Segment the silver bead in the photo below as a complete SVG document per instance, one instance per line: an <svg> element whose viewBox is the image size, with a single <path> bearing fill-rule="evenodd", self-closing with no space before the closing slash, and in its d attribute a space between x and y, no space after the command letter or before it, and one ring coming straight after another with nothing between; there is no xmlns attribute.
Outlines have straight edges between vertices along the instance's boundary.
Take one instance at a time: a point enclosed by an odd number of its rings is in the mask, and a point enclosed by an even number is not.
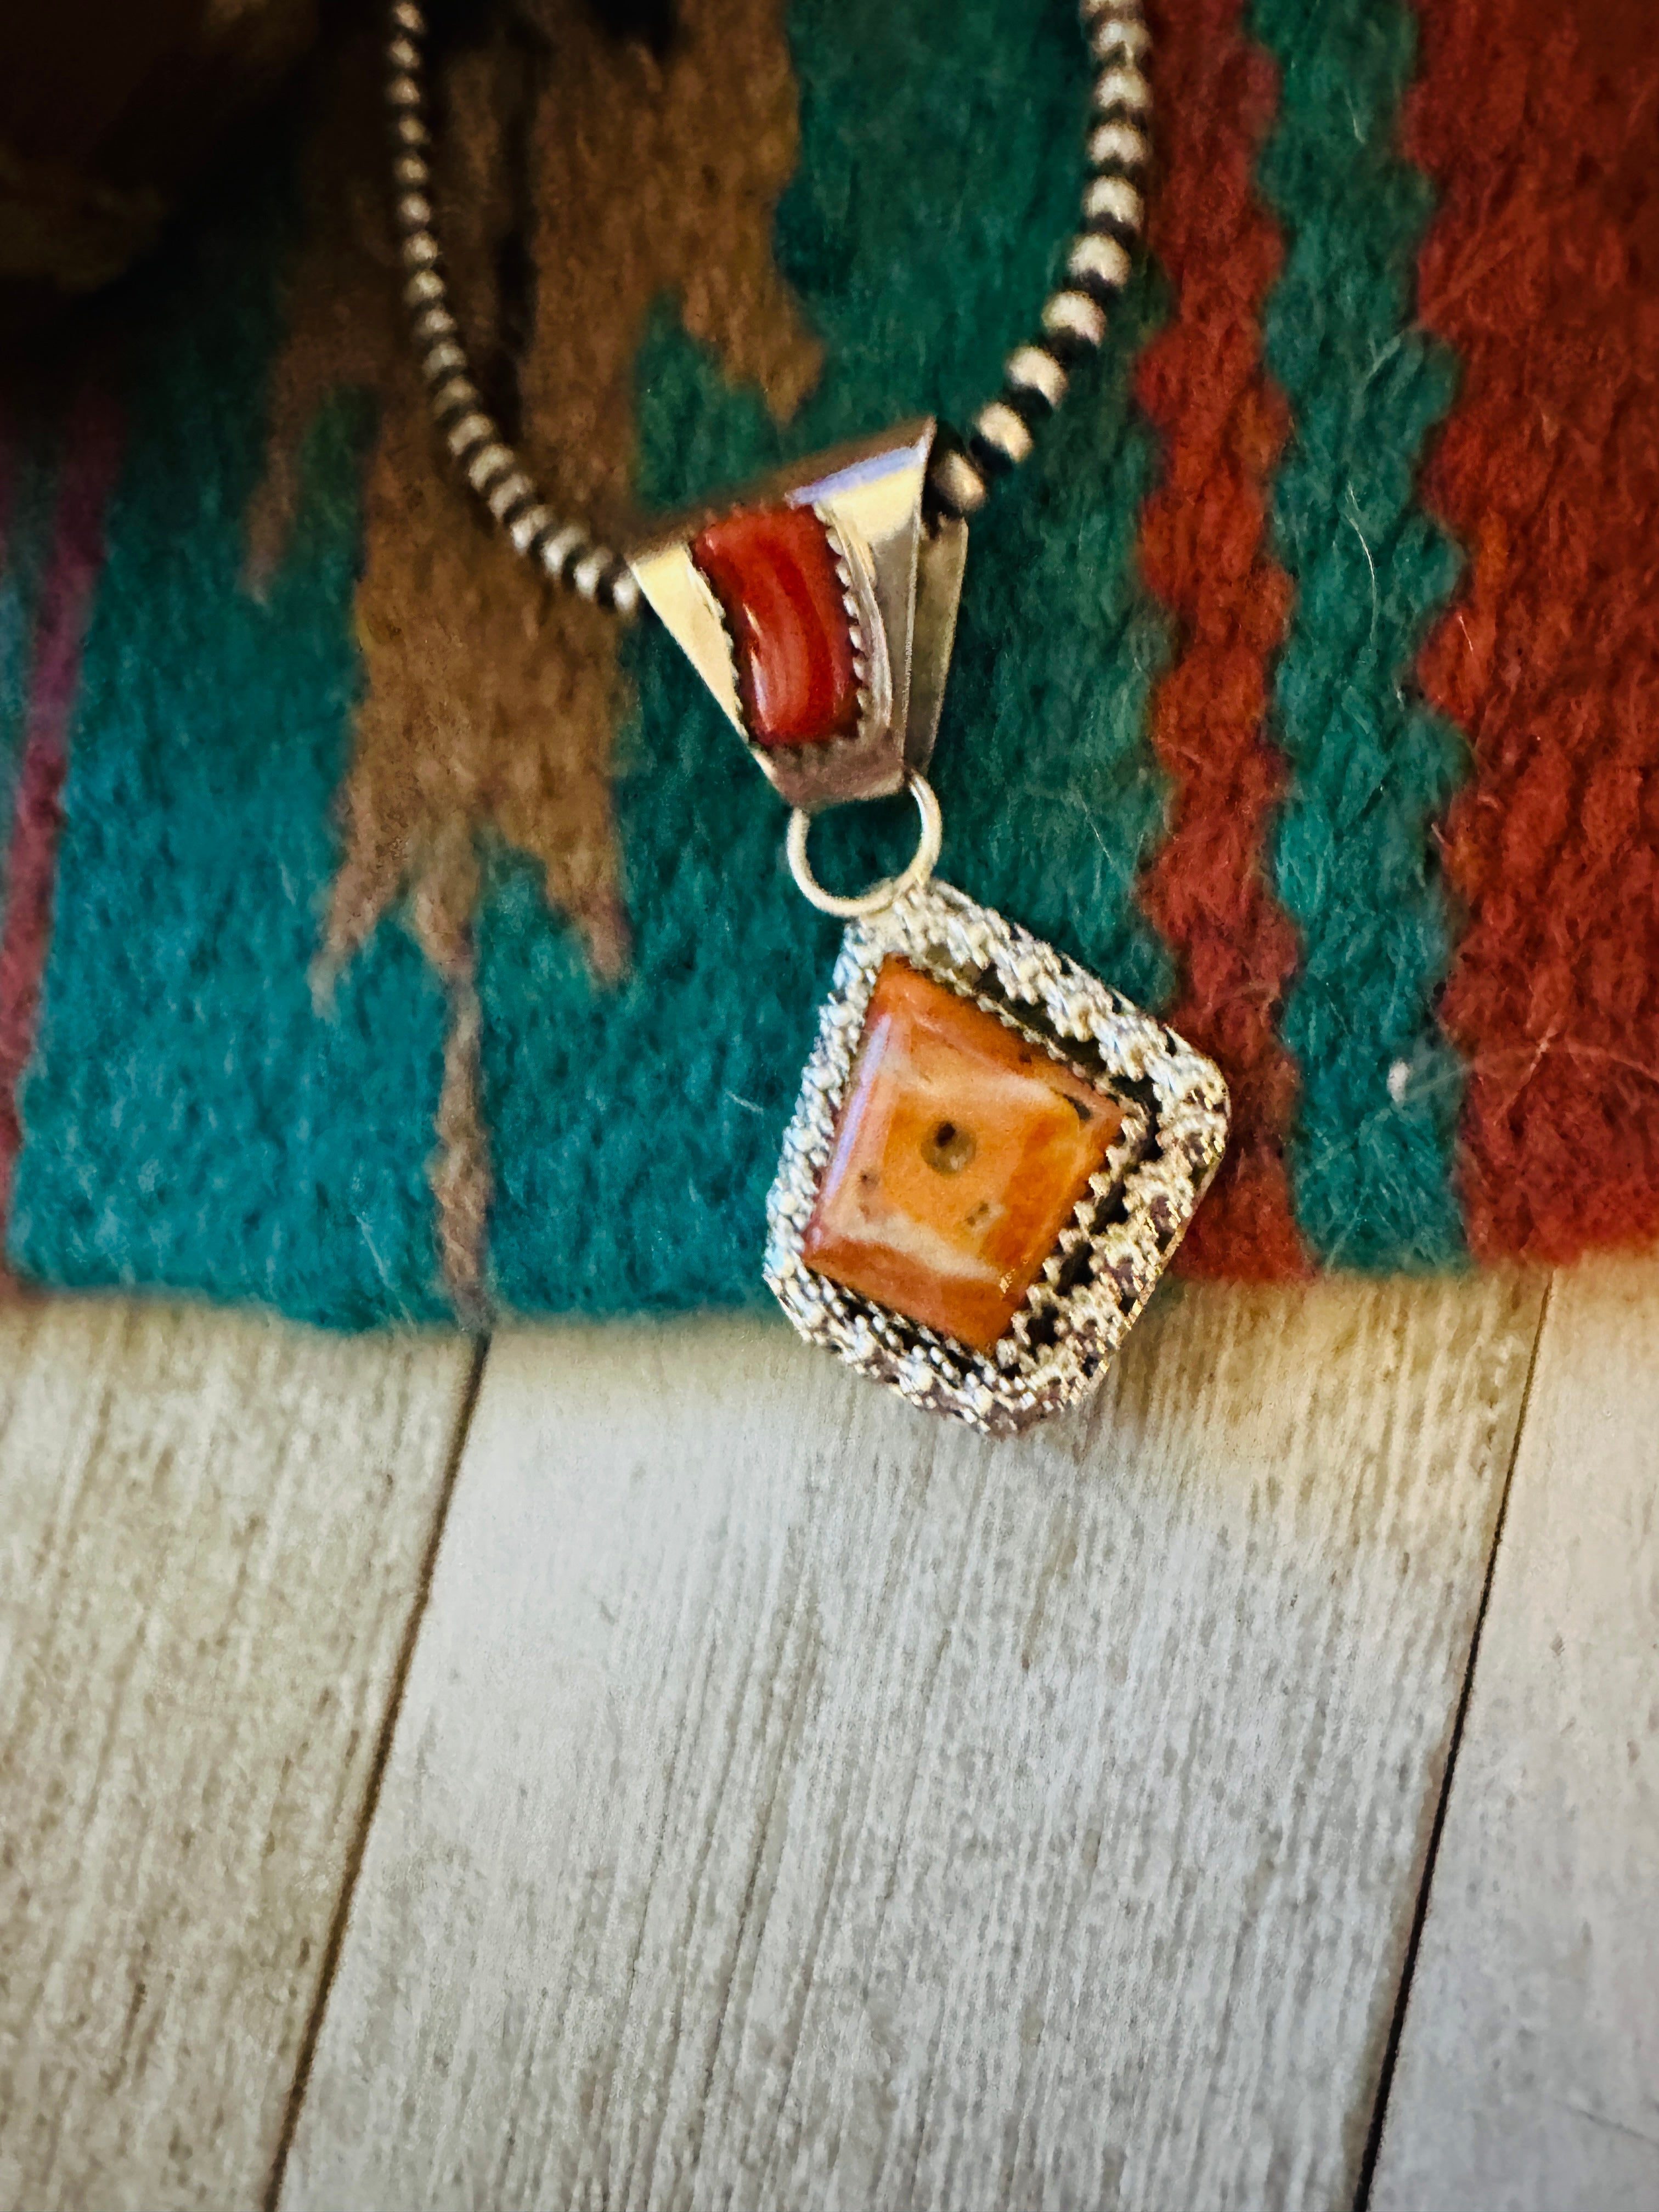
<svg viewBox="0 0 1659 2212"><path fill-rule="evenodd" d="M422 362L422 373L429 383L435 384L449 376L454 371L465 371L468 365L465 351L453 337L441 337L423 356Z"/></svg>
<svg viewBox="0 0 1659 2212"><path fill-rule="evenodd" d="M396 71L407 74L417 72L422 65L422 57L417 48L406 35L400 34L392 39L386 49L386 58L389 65Z"/></svg>
<svg viewBox="0 0 1659 2212"><path fill-rule="evenodd" d="M446 441L451 453L459 462L472 449L495 438L495 424L482 410L475 410L452 425L446 433Z"/></svg>
<svg viewBox="0 0 1659 2212"><path fill-rule="evenodd" d="M1095 177L1085 189L1083 205L1085 220L1091 222L1109 221L1132 230L1139 230L1144 219L1144 203L1140 193L1127 178L1113 175Z"/></svg>
<svg viewBox="0 0 1659 2212"><path fill-rule="evenodd" d="M571 574L571 585L580 596L591 602L596 599L599 584L609 565L608 556L597 549L589 552L576 565Z"/></svg>
<svg viewBox="0 0 1659 2212"><path fill-rule="evenodd" d="M405 111L394 115L392 128L395 139L403 148L418 150L428 149L431 142L429 129L422 116L416 111Z"/></svg>
<svg viewBox="0 0 1659 2212"><path fill-rule="evenodd" d="M422 10L410 0L396 0L390 11L392 22L398 32L414 39L423 39L426 34L426 25Z"/></svg>
<svg viewBox="0 0 1659 2212"><path fill-rule="evenodd" d="M514 516L507 527L507 533L515 550L521 556L528 556L537 537L548 527L552 520L550 510L541 503L532 503Z"/></svg>
<svg viewBox="0 0 1659 2212"><path fill-rule="evenodd" d="M1132 115L1143 116L1150 111L1152 99L1149 82L1139 69L1128 66L1103 69L1096 81L1092 94L1094 107L1103 112L1119 106Z"/></svg>
<svg viewBox="0 0 1659 2212"><path fill-rule="evenodd" d="M430 182L430 167L422 155L413 153L403 153L393 160L392 171L394 181L400 189L410 191L424 191Z"/></svg>
<svg viewBox="0 0 1659 2212"><path fill-rule="evenodd" d="M1025 344L1009 356L1005 371L1008 381L1017 388L1039 394L1051 407L1057 407L1066 392L1068 379L1062 365L1044 348Z"/></svg>
<svg viewBox="0 0 1659 2212"><path fill-rule="evenodd" d="M487 504L497 521L504 524L509 513L533 499L535 486L520 469L514 468L494 486L488 494Z"/></svg>
<svg viewBox="0 0 1659 2212"><path fill-rule="evenodd" d="M393 74L388 82L386 93L386 104L395 110L418 111L422 104L422 91L418 81L409 74Z"/></svg>
<svg viewBox="0 0 1659 2212"><path fill-rule="evenodd" d="M1030 431L1020 416L1002 400L995 400L982 409L974 426L979 436L1006 455L1016 465L1028 458L1033 443Z"/></svg>
<svg viewBox="0 0 1659 2212"><path fill-rule="evenodd" d="M1109 322L1103 307L1087 294L1066 289L1052 295L1045 306L1042 319L1044 330L1051 335L1069 337L1091 347L1099 347L1106 334Z"/></svg>
<svg viewBox="0 0 1659 2212"><path fill-rule="evenodd" d="M1097 19L1108 14L1139 17L1142 15L1142 0L1080 0L1080 15L1085 28L1093 25Z"/></svg>
<svg viewBox="0 0 1659 2212"><path fill-rule="evenodd" d="M439 337L453 336L457 332L458 325L454 315L446 304L434 304L424 308L416 316L412 327L415 341L418 348Z"/></svg>
<svg viewBox="0 0 1659 2212"><path fill-rule="evenodd" d="M499 478L514 466L514 457L510 448L497 439L493 439L471 455L465 465L467 478L473 489L482 496L487 494Z"/></svg>
<svg viewBox="0 0 1659 2212"><path fill-rule="evenodd" d="M1112 166L1132 171L1145 167L1150 153L1148 139L1138 126L1124 120L1114 119L1099 123L1091 133L1086 145L1090 166L1099 168Z"/></svg>
<svg viewBox="0 0 1659 2212"><path fill-rule="evenodd" d="M1104 234L1089 234L1076 240L1067 258L1067 271L1075 277L1094 280L1114 289L1121 289L1128 280L1133 268L1128 252L1118 240Z"/></svg>
<svg viewBox="0 0 1659 2212"><path fill-rule="evenodd" d="M409 278L404 291L404 304L412 310L442 302L447 297L447 286L441 270L428 267L420 270Z"/></svg>
<svg viewBox="0 0 1659 2212"><path fill-rule="evenodd" d="M436 239L430 231L422 230L411 234L401 240L401 254L405 267L411 270L433 269L441 258Z"/></svg>
<svg viewBox="0 0 1659 2212"><path fill-rule="evenodd" d="M611 587L611 601L614 612L623 622L631 621L637 615L640 603L640 592L638 584L631 571L623 568L614 577Z"/></svg>
<svg viewBox="0 0 1659 2212"><path fill-rule="evenodd" d="M928 473L942 498L957 512L965 514L978 511L985 504L988 494L984 480L968 456L953 449L934 453Z"/></svg>
<svg viewBox="0 0 1659 2212"><path fill-rule="evenodd" d="M1110 14L1098 18L1092 27L1090 42L1094 57L1102 63L1118 59L1138 65L1142 63L1151 50L1152 38L1144 22L1115 9Z"/></svg>
<svg viewBox="0 0 1659 2212"><path fill-rule="evenodd" d="M441 418L455 411L470 412L480 410L482 396L470 377L458 374L437 386L430 394L430 406L434 417Z"/></svg>
<svg viewBox="0 0 1659 2212"><path fill-rule="evenodd" d="M555 580L562 580L562 571L569 556L579 548L588 544L586 532L578 526L568 525L552 536L544 540L539 548L539 557L545 573Z"/></svg>
<svg viewBox="0 0 1659 2212"><path fill-rule="evenodd" d="M396 204L395 214L397 223L405 230L426 229L431 225L432 210L429 201L423 193L411 191L400 196Z"/></svg>

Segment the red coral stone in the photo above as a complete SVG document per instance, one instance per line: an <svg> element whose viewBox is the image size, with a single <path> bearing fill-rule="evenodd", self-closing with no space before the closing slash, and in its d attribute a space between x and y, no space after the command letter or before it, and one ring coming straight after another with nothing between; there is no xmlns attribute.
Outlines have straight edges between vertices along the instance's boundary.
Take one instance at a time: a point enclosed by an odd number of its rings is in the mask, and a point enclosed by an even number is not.
<svg viewBox="0 0 1659 2212"><path fill-rule="evenodd" d="M819 517L806 507L740 510L707 526L694 541L691 555L720 602L735 646L739 692L751 735L764 746L787 746L813 743L849 732L857 726L858 701L852 629L828 533Z"/></svg>

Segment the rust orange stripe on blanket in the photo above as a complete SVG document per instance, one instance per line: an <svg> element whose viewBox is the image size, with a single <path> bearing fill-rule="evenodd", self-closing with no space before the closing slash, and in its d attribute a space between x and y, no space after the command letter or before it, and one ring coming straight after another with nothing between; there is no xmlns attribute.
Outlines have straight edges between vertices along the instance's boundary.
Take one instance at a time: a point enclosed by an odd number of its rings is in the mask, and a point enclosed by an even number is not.
<svg viewBox="0 0 1659 2212"><path fill-rule="evenodd" d="M1296 936L1263 874L1265 831L1283 776L1264 732L1269 667L1284 634L1290 586L1264 547L1267 483L1285 436L1285 409L1261 368L1260 308L1280 264L1279 228L1252 189L1255 157L1275 112L1276 77L1270 58L1242 34L1240 0L1163 0L1154 9L1163 172L1151 204L1149 244L1175 290L1174 318L1138 364L1137 396L1165 442L1165 479L1144 511L1139 552L1145 577L1176 618L1176 659L1153 696L1153 743L1175 787L1171 830L1142 884L1142 902L1178 957L1182 981L1172 1024L1223 1066L1233 1093L1233 1134L1226 1162L1182 1250L1185 1272L1273 1280L1310 1272L1291 1205L1281 1145L1296 1104L1297 1068L1277 1036L1277 1012L1297 957Z"/></svg>
<svg viewBox="0 0 1659 2212"><path fill-rule="evenodd" d="M1659 53L1649 0L1422 0L1422 76L1407 111L1408 150L1437 180L1443 203L1420 256L1420 313L1463 356L1464 387L1426 477L1425 500L1462 538L1471 559L1466 585L1421 659L1425 689L1470 738L1475 774L1451 811L1443 837L1449 878L1468 908L1442 1017L1470 1064L1460 1169L1471 1245L1479 1257L1566 1261L1588 1247L1659 1237Z"/></svg>
<svg viewBox="0 0 1659 2212"><path fill-rule="evenodd" d="M21 1140L17 1091L33 1051L43 975L51 933L57 849L70 723L78 686L82 645L103 551L105 514L119 464L122 438L117 410L106 392L91 388L76 398L67 423L51 550L42 585L32 660L28 716L10 833L3 924L0 926L0 1238L9 1223L14 1171Z"/></svg>

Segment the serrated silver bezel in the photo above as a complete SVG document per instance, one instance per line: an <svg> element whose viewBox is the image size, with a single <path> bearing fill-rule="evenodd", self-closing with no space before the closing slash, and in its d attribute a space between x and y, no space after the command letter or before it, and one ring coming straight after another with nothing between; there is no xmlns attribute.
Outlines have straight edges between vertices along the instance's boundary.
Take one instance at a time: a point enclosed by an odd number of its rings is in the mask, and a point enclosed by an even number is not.
<svg viewBox="0 0 1659 2212"><path fill-rule="evenodd" d="M902 732L894 732L890 654L874 591L872 556L850 525L821 503L803 502L823 528L846 617L857 687L858 719L854 728L842 734L791 744L767 745L754 734L744 702L738 651L725 609L708 586L728 656L730 692L738 703L740 733L753 761L789 804L810 811L847 797L903 788Z"/></svg>
<svg viewBox="0 0 1659 2212"><path fill-rule="evenodd" d="M1012 1435L1088 1395L1145 1305L1222 1159L1228 1127L1228 1095L1219 1069L1169 1029L1040 939L937 880L848 927L769 1201L765 1279L799 1333L927 1410L950 1414L994 1435ZM809 1270L801 1255L880 969L894 955L1039 1043L1085 1082L1110 1091L1125 1111L1124 1133L1079 1205L1007 1332L988 1354L972 1350Z"/></svg>

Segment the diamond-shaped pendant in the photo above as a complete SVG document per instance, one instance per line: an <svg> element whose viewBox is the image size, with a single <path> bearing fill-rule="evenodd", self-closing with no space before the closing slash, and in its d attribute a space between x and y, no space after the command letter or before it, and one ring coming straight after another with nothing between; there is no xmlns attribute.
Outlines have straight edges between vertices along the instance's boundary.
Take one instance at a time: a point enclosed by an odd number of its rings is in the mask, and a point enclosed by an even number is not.
<svg viewBox="0 0 1659 2212"><path fill-rule="evenodd" d="M1086 1395L1146 1302L1219 1163L1226 1138L1228 1093L1218 1068L1161 1024L1048 945L952 889L930 881L942 837L939 808L924 775L937 730L965 556L965 525L927 515L924 494L936 427L928 420L815 459L722 509L679 518L631 556L641 593L687 654L792 812L786 851L798 887L819 909L852 917L769 1200L765 1277L799 1332L922 1407L1008 1435ZM921 819L917 852L901 874L856 896L836 896L817 883L806 852L811 817L821 809L908 788Z"/></svg>
<svg viewBox="0 0 1659 2212"><path fill-rule="evenodd" d="M948 886L931 881L848 927L769 1200L765 1277L799 1332L927 1410L951 1413L993 1434L1015 1433L1088 1394L1149 1297L1221 1160L1227 1131L1227 1087L1215 1066L1156 1020L1040 940Z"/></svg>

